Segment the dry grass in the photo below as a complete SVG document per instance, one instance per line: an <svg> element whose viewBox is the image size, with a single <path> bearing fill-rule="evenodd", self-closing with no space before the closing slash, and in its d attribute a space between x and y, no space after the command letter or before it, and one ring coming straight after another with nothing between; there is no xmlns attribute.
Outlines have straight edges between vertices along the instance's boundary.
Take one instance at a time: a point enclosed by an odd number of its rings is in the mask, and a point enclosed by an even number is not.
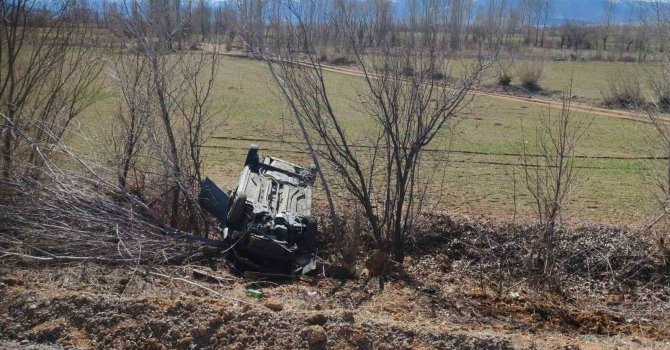
<svg viewBox="0 0 670 350"><path fill-rule="evenodd" d="M643 106L645 102L642 83L638 75L631 71L620 70L618 74L611 77L607 80L607 84L601 91L604 105L609 107L628 108L634 108Z"/></svg>
<svg viewBox="0 0 670 350"><path fill-rule="evenodd" d="M521 64L517 65L516 69L516 73L522 85L523 86L530 90L540 90L540 82L544 76L544 61L540 60L535 60Z"/></svg>

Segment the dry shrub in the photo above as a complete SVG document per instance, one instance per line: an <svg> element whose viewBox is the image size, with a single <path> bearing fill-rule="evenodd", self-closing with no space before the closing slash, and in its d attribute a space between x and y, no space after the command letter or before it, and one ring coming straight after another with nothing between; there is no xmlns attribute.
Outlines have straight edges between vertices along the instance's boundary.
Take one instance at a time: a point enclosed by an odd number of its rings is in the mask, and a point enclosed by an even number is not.
<svg viewBox="0 0 670 350"><path fill-rule="evenodd" d="M409 65L406 65L406 66L402 68L402 75L406 76L407 77L413 77L416 73L416 72L413 66Z"/></svg>
<svg viewBox="0 0 670 350"><path fill-rule="evenodd" d="M333 65L342 66L346 66L351 65L355 63L355 61L347 57L343 56L339 56L330 60L330 63Z"/></svg>
<svg viewBox="0 0 670 350"><path fill-rule="evenodd" d="M500 59L497 63L497 79L498 85L504 87L508 87L511 83L513 79L513 74L510 72L514 64L514 54L508 52L508 55Z"/></svg>
<svg viewBox="0 0 670 350"><path fill-rule="evenodd" d="M592 225L583 227L571 232L564 232L561 236L559 242L561 246L559 259L563 269L570 278L602 282L608 288L619 291L623 288L628 288L652 282L662 282L663 258L663 252L654 243L652 239L646 239L643 235L631 233L624 229L615 227Z"/></svg>
<svg viewBox="0 0 670 350"><path fill-rule="evenodd" d="M649 73L645 75L649 76L648 83L651 88L654 95L654 102L662 109L666 109L670 108L670 62L665 62L662 72L658 73Z"/></svg>
<svg viewBox="0 0 670 350"><path fill-rule="evenodd" d="M39 180L28 178L10 183L0 182L4 190L0 197L0 210L2 217L0 224L0 255L9 258L23 258L52 261L91 260L101 262L128 263L167 263L180 262L203 247L188 241L170 238L159 220L152 216L145 207L130 199L130 195L96 178L59 171L57 177L48 176ZM169 234L177 235L177 231Z"/></svg>
<svg viewBox="0 0 670 350"><path fill-rule="evenodd" d="M628 108L641 106L645 103L643 95L643 89L642 84L638 76L632 72L628 71L619 71L617 74L609 78L607 82L607 86L601 89L601 94L603 98L603 105L610 107L619 107Z"/></svg>
<svg viewBox="0 0 670 350"><path fill-rule="evenodd" d="M506 87L510 85L512 80L512 77L506 72L501 72L498 77L498 84L503 87Z"/></svg>
<svg viewBox="0 0 670 350"><path fill-rule="evenodd" d="M347 207L341 206L338 211L338 224L335 226L330 215L325 212L316 212L319 219L320 233L319 241L320 245L320 256L326 261L331 264L340 265L348 269L350 273L354 273L356 266L364 259L366 254L374 249L374 243L370 234L370 229L364 216L358 208L354 207Z"/></svg>
<svg viewBox="0 0 670 350"><path fill-rule="evenodd" d="M522 85L526 88L530 90L536 90L540 89L539 83L543 77L544 71L544 61L540 60L532 60L516 66L516 73Z"/></svg>
<svg viewBox="0 0 670 350"><path fill-rule="evenodd" d="M0 260L26 259L40 261L76 261L87 260L116 263L169 263L182 262L203 249L203 244L219 248L221 242L187 234L170 225L144 200L144 196L132 193L116 181L116 169L94 161L86 160L61 143L36 143L19 129L15 128L16 135L40 156L38 165L27 165L26 175L0 179ZM48 146L51 156L46 156L42 150ZM157 191L163 191L160 186L150 186Z"/></svg>
<svg viewBox="0 0 670 350"><path fill-rule="evenodd" d="M444 73L437 69L433 68L428 68L430 69L426 69L424 73L426 77L431 80L443 80L447 78L447 77Z"/></svg>
<svg viewBox="0 0 670 350"><path fill-rule="evenodd" d="M668 285L665 277L667 252L646 235L624 228L601 225L590 225L571 230L562 230L557 233L557 254L556 277L564 290L602 293L662 290ZM532 243L539 238L540 231L536 225L514 225L454 218L441 214L425 214L417 230L417 239L413 249L413 254L426 255L444 254L452 264L454 273L481 279L502 293L533 280L535 270Z"/></svg>

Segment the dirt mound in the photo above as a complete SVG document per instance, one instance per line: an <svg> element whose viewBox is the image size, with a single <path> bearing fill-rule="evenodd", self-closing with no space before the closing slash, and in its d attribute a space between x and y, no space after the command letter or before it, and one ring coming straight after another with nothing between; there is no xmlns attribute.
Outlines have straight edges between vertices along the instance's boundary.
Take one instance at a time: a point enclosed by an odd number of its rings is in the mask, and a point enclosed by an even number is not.
<svg viewBox="0 0 670 350"><path fill-rule="evenodd" d="M432 331L427 332L409 327L398 327L372 321L356 322L350 317L337 311L330 311L328 321L322 326L309 326L309 312L278 313L253 305L242 304L214 298L192 297L180 297L175 300L162 297L125 298L111 295L103 295L86 292L67 292L50 295L25 290L19 292L11 291L11 303L3 303L3 314L0 323L4 338L23 340L30 343L61 344L78 348L159 349L176 348L182 349L226 347L232 349L263 348L369 348L390 349L431 348L436 347L448 349L512 349L507 341L483 337L472 337Z"/></svg>
<svg viewBox="0 0 670 350"><path fill-rule="evenodd" d="M158 274L153 267L125 268L83 264L67 266L17 268L0 270L13 283L0 286L0 339L29 346L42 345L81 348L165 349L222 348L238 349L255 348L418 349L515 349L581 347L585 344L580 334L588 335L589 342L616 344L622 348L644 348L669 346L667 311L647 312L643 318L626 319L618 308L628 307L626 302L608 309L604 302L591 305L579 300L568 301L557 296L508 292L499 296L488 289L481 289L479 281L458 275L445 265L451 264L444 255L424 255L407 262L407 273L416 276L414 280L391 279L382 293L373 279L343 281L326 278L306 278L286 284L239 280L222 269L209 271L220 279L199 280L190 268L162 268ZM258 300L245 296L245 288L262 288L264 297ZM269 309L266 304L280 301L283 308Z"/></svg>
<svg viewBox="0 0 670 350"><path fill-rule="evenodd" d="M445 216L435 215L424 221L403 267L394 266L382 292L379 288L378 277L371 273L357 280L341 280L324 277L304 277L284 283L244 279L230 272L224 261L210 260L196 266L107 266L91 263L76 263L56 265L0 266L0 341L27 347L41 345L80 348L166 349L223 348L238 349L257 348L412 349L580 349L620 348L631 349L670 348L670 288L658 271L662 268L657 249L646 240L625 230L605 227L589 227L561 234L560 266L564 288L560 293L528 281L533 277L529 270L530 248L537 231L530 227L454 220ZM262 291L262 297L256 300L257 293L245 294L248 288Z"/></svg>

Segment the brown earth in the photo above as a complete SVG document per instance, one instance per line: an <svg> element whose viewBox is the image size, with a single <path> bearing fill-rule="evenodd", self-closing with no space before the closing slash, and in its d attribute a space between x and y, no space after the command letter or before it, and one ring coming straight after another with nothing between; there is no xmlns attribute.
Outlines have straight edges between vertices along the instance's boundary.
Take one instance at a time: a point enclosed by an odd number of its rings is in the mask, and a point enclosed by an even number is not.
<svg viewBox="0 0 670 350"><path fill-rule="evenodd" d="M158 269L149 266L127 267L108 267L92 264L10 267L0 268L0 349L16 346L32 349L81 348L165 349L222 348L238 349L257 348L418 349L670 349L670 332L668 310L657 306L638 313L631 311L643 308L643 304L609 295L598 298L569 299L549 293L533 293L520 288L500 295L480 286L482 281L452 273L451 261L439 256L427 255L407 260L405 272L413 278L392 278L381 292L375 279L339 280L323 277L304 277L297 281L283 284L250 281L230 275L222 262L208 267L175 267ZM249 297L243 292L249 287L262 289L264 296L260 301ZM202 278L202 270L215 278Z"/></svg>
<svg viewBox="0 0 670 350"><path fill-rule="evenodd" d="M48 264L17 260L0 260L0 349L57 349L61 347L81 349L198 349L215 348L238 349L291 349L295 348L334 349L670 349L670 251L638 233L611 226L587 226L571 231L561 231L557 238L556 286L551 288L536 282L531 248L538 232L531 226L515 226L502 223L456 220L445 215L426 215L415 228L416 233L402 267L383 260L364 242L348 243L332 233L332 227L323 218L319 252L332 262L338 259L324 255L328 251L344 251L343 243L363 270L358 279L335 279L322 274L281 282L246 278L232 272L225 260L205 256L184 266L138 265L107 266L88 262ZM381 291L376 271L390 271ZM263 294L258 300L245 292L249 289L261 290Z"/></svg>

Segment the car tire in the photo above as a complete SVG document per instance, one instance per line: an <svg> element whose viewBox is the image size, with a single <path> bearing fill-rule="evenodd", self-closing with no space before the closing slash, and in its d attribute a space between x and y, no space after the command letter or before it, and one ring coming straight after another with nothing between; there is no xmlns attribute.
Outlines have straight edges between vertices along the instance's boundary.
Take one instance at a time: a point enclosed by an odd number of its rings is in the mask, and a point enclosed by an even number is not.
<svg viewBox="0 0 670 350"><path fill-rule="evenodd" d="M316 165L315 164L311 164L309 170L308 177L307 177L309 185L313 186L316 180L318 172L318 169Z"/></svg>
<svg viewBox="0 0 670 350"><path fill-rule="evenodd" d="M258 146L254 144L249 148L245 162L245 166L248 166L251 171L255 173L257 173L259 169L260 160L259 155L259 148Z"/></svg>
<svg viewBox="0 0 670 350"><path fill-rule="evenodd" d="M241 194L243 195L236 196L231 206L227 215L227 224L234 226L239 224L243 216L247 198L245 194Z"/></svg>
<svg viewBox="0 0 670 350"><path fill-rule="evenodd" d="M316 246L316 238L318 230L318 225L316 219L312 217L305 218L305 229L303 239L303 250L309 252L315 251Z"/></svg>

